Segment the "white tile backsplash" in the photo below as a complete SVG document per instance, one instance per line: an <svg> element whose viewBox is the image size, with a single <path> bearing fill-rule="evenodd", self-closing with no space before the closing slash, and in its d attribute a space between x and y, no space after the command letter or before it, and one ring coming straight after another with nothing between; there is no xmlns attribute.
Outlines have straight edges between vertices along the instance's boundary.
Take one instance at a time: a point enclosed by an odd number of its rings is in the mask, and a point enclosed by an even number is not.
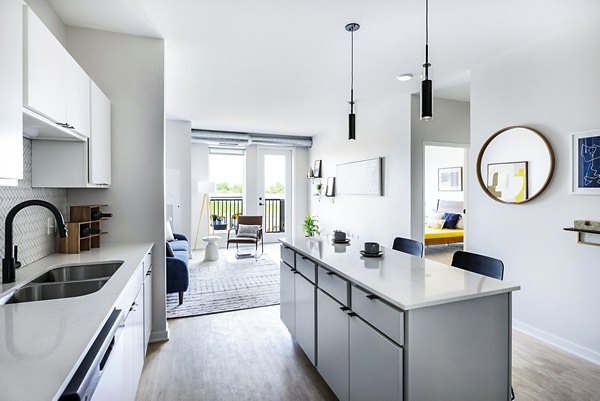
<svg viewBox="0 0 600 401"><path fill-rule="evenodd" d="M29 264L50 254L56 252L57 242L57 234L47 235L48 217L54 221L53 215L46 209L41 207L29 207L20 211L16 216L13 227L14 237L14 244L19 246L19 260L24 265ZM38 199L47 201L58 207L66 221L67 215L67 196L66 189L44 188L32 188L32 145L31 140L24 138L23 149L24 177L16 187L0 186L0 256L4 258L5 217L13 206L25 200Z"/></svg>

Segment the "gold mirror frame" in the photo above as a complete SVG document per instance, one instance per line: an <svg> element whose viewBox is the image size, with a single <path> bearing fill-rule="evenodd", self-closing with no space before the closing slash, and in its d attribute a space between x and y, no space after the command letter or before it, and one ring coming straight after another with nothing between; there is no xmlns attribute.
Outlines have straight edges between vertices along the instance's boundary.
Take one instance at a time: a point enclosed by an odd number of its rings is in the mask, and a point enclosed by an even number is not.
<svg viewBox="0 0 600 401"><path fill-rule="evenodd" d="M508 126L496 132L486 140L479 153L477 159L477 175L478 181L485 194L495 201L506 204L513 204L517 205L526 203L538 197L549 185L554 174L555 166L555 156L552 148L546 137L538 131L532 128L524 126ZM484 153L493 140L504 132L516 128L526 129L537 135L544 143L547 149L550 160L550 166L547 178L541 188L534 194L521 202L507 202L499 199L490 193L483 179L481 172L481 165Z"/></svg>

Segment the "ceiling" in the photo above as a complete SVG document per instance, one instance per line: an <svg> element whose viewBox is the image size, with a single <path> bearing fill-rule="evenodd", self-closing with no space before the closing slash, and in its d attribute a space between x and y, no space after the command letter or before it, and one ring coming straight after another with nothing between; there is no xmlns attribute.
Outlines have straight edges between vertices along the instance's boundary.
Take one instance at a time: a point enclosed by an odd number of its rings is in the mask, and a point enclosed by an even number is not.
<svg viewBox="0 0 600 401"><path fill-rule="evenodd" d="M358 22L362 27L355 34L355 94L358 112L381 99L399 93L418 92L420 68L423 61L424 21L424 0L308 0L293 2L277 0L48 0L67 25L166 39L166 111L169 118L190 120L194 128L282 134L316 135L347 119L350 78L350 34L343 29L347 22ZM433 65L434 90L437 96L468 101L470 70L479 63L543 36L554 30L600 12L600 0L430 0L430 60ZM410 82L398 82L395 75L411 72L416 77Z"/></svg>

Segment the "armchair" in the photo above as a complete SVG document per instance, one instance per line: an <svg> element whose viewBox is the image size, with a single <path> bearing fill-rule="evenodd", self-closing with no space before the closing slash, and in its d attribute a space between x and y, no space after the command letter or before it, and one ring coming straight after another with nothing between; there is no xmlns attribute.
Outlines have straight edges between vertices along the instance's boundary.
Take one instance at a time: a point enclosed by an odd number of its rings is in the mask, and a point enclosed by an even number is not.
<svg viewBox="0 0 600 401"><path fill-rule="evenodd" d="M239 244L243 244L247 245L251 244L255 244L255 255L256 257L259 241L261 244L261 253L264 253L264 245L262 227L262 216L244 216L240 215L238 218L238 223L236 227L228 229L227 244L227 249L229 249L229 244L235 244L237 249L239 249ZM255 235L244 233L239 233L239 229L240 225L255 225L260 227ZM234 231L235 236L231 236L232 231Z"/></svg>

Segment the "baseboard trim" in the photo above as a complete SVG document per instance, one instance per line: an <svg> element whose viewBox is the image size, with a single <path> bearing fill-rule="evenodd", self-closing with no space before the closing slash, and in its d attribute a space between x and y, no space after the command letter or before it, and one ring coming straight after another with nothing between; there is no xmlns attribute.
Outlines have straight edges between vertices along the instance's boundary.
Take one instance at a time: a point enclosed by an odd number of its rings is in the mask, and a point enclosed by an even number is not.
<svg viewBox="0 0 600 401"><path fill-rule="evenodd" d="M600 366L600 353L569 341L525 323L513 319L513 329L517 330L556 347L562 350Z"/></svg>
<svg viewBox="0 0 600 401"><path fill-rule="evenodd" d="M169 331L167 327L167 330L156 332L152 332L149 341L151 343L160 342L164 342L169 341Z"/></svg>

